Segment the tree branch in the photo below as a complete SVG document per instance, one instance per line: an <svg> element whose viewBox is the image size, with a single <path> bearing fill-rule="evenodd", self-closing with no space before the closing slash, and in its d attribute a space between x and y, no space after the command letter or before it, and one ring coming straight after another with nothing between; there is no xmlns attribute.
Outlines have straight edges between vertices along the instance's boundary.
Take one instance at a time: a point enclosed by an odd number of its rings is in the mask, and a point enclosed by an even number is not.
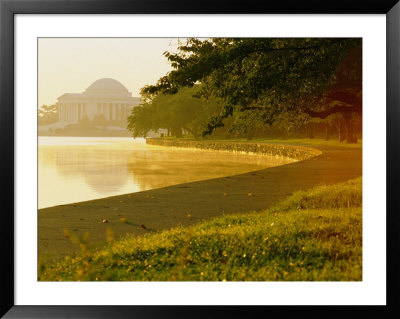
<svg viewBox="0 0 400 319"><path fill-rule="evenodd" d="M341 101L349 105L353 105L355 107L359 107L361 108L362 101L357 96L353 94L348 92L338 91L333 91L335 92L330 92L326 97L331 100Z"/></svg>
<svg viewBox="0 0 400 319"><path fill-rule="evenodd" d="M361 105L353 107L343 106L336 106L332 108L325 111L316 112L311 110L305 110L304 112L312 117L317 117L321 119L324 119L330 115L337 113L353 113L353 112L361 114L362 110Z"/></svg>

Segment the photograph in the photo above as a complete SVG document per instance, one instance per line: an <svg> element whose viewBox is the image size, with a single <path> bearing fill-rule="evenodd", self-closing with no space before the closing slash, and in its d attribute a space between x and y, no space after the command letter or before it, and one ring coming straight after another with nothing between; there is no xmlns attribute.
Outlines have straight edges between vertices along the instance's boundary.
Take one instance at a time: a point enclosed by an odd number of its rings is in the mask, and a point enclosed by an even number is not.
<svg viewBox="0 0 400 319"><path fill-rule="evenodd" d="M42 282L63 281L84 282L91 281L222 282L228 281L287 282L363 282L363 38L358 37L56 37L37 37L37 281Z"/></svg>
<svg viewBox="0 0 400 319"><path fill-rule="evenodd" d="M398 193L400 73L399 62L399 0L304 1L232 3L207 2L199 6L183 1L74 0L28 1L0 0L0 104L2 208L3 241L0 318L182 318L281 317L312 318L321 316L399 318L397 285Z"/></svg>

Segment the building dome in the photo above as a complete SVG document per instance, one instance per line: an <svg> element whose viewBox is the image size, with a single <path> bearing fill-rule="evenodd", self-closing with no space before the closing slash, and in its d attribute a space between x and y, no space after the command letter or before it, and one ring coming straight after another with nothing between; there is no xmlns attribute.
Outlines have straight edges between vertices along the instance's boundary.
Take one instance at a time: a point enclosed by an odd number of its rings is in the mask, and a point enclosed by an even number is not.
<svg viewBox="0 0 400 319"><path fill-rule="evenodd" d="M86 90L86 92L91 93L109 92L118 93L126 93L128 92L127 88L118 81L110 78L102 78L92 83Z"/></svg>
<svg viewBox="0 0 400 319"><path fill-rule="evenodd" d="M105 120L114 125L116 123L119 125L126 126L126 120L129 113L133 107L140 104L140 98L136 97L132 97L132 93L127 90L127 88L118 81L110 78L103 78L93 82L83 93L66 93L59 97L57 104L59 108L59 122L66 123L79 123L86 117L91 121L98 115L104 116Z"/></svg>

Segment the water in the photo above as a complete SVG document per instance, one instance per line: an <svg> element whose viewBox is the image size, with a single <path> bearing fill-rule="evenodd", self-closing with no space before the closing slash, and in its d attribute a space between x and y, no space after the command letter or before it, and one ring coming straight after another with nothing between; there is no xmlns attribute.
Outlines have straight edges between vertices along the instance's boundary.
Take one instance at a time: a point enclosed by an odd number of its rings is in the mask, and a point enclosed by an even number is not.
<svg viewBox="0 0 400 319"><path fill-rule="evenodd" d="M105 137L39 137L38 162L38 197L39 208L43 208L58 205L153 189L183 183L239 174L282 164L282 162L270 160L263 156L239 154L223 152L187 149L180 149L157 146L146 145L144 139Z"/></svg>

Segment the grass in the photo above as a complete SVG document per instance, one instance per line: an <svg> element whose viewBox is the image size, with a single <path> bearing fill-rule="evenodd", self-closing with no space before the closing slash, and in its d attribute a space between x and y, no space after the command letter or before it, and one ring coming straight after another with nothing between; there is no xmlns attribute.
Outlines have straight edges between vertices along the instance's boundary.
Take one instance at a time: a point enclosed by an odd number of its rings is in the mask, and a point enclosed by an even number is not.
<svg viewBox="0 0 400 319"><path fill-rule="evenodd" d="M219 217L187 228L180 227L154 234L137 237L128 236L122 240L114 241L109 233L109 247L95 253L88 250L85 240L76 241L81 245L82 252L81 256L67 257L61 262L39 264L39 280L46 281L58 280L65 281L108 281L113 280L136 281L150 280L156 281L362 281L362 179L358 178L347 182L329 186L320 186L308 191L300 191L268 210L261 212Z"/></svg>
<svg viewBox="0 0 400 319"><path fill-rule="evenodd" d="M297 145L321 147L343 147L353 149L362 149L362 140L358 140L358 143L347 144L346 141L339 142L337 138L328 140L316 138L312 139L308 138L290 138L286 139L270 138L272 139L264 138L254 138L250 140L243 138L221 139L220 138L214 139L204 139L204 141L234 142L249 143L261 143L284 144ZM194 140L199 141L190 136L186 136L178 139L187 140ZM170 139L174 140L178 138L172 137L164 137L164 139Z"/></svg>
<svg viewBox="0 0 400 319"><path fill-rule="evenodd" d="M345 142L340 142L336 139L332 139L328 140L315 138L315 139L304 138L302 139L269 139L262 138L258 139L254 139L249 142L253 142L269 143L286 144L301 145L312 146L316 146L341 147L359 149L362 147L362 141L360 140L356 143L352 144L348 144L344 141ZM249 141L242 138L241 142Z"/></svg>
<svg viewBox="0 0 400 319"><path fill-rule="evenodd" d="M280 144L301 145L305 146L326 147L343 147L353 149L361 149L362 145L362 140L360 140L356 143L352 144L348 144L344 141L345 142L340 142L336 139L332 139L328 140L315 138L316 139L305 138L301 138L275 139L259 138L255 138L251 140L248 140L244 138L237 138L235 139L217 139L217 141L233 142L252 143L265 143Z"/></svg>

